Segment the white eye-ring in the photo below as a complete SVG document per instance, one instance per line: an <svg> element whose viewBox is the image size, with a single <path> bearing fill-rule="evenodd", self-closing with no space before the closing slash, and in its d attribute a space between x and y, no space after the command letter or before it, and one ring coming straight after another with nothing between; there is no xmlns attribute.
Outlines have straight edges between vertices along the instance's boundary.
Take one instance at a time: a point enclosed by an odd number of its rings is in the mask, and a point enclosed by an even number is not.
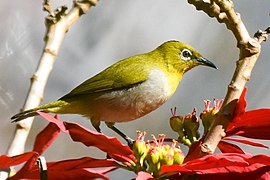
<svg viewBox="0 0 270 180"><path fill-rule="evenodd" d="M183 49L180 54L181 58L184 60L190 60L192 56L192 55L191 51L187 49Z"/></svg>

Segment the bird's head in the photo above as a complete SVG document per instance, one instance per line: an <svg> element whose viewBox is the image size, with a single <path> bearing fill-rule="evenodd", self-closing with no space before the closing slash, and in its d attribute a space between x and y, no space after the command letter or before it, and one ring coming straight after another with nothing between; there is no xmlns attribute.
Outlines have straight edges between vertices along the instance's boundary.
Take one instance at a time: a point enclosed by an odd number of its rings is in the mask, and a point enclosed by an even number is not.
<svg viewBox="0 0 270 180"><path fill-rule="evenodd" d="M196 66L201 65L208 66L217 69L217 67L210 61L205 58L191 46L187 44L177 41L168 41L159 46L158 48L163 55L165 62L169 65L171 65L181 73L184 73L189 70Z"/></svg>

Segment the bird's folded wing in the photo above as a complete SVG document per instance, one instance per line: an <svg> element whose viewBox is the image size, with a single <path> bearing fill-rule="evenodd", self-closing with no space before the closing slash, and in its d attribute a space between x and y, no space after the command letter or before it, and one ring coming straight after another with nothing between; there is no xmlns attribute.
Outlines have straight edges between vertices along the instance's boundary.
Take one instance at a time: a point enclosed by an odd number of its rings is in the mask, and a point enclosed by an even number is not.
<svg viewBox="0 0 270 180"><path fill-rule="evenodd" d="M111 66L100 73L89 79L85 81L74 89L69 93L61 98L59 99L70 98L81 95L89 95L95 93L99 93L114 90L118 90L130 88L143 82L148 79L147 78L149 73L149 69L150 67L142 65L142 61L138 60L134 62L126 61L125 60L117 63Z"/></svg>

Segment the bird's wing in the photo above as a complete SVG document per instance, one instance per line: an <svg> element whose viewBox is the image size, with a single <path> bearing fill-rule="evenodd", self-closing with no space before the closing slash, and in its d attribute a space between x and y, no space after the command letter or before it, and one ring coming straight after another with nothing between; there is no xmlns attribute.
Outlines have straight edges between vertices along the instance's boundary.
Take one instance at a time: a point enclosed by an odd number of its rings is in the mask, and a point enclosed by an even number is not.
<svg viewBox="0 0 270 180"><path fill-rule="evenodd" d="M69 93L61 98L59 99L70 98L80 95L89 95L95 93L103 92L113 90L118 90L130 88L147 80L148 75L150 70L150 66L145 64L144 58L140 56L135 56L130 58L122 60L106 69L100 73L89 79L85 81L81 84L75 88Z"/></svg>

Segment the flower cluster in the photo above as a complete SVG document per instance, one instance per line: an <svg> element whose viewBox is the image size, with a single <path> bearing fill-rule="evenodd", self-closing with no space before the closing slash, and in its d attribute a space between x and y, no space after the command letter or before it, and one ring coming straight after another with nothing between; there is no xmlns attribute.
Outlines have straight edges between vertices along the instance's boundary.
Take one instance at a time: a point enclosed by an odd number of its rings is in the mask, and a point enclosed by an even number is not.
<svg viewBox="0 0 270 180"><path fill-rule="evenodd" d="M146 133L144 132L139 132L138 130L137 135L137 140L134 142L133 147L134 154L137 159L138 160L143 171L147 172L156 177L158 177L160 173L160 170L163 165L171 165L175 164L179 165L183 163L184 157L184 155L181 150L180 147L176 147L177 142L173 141L171 145L165 144L164 145L165 136L164 134L160 134L157 140L153 134L152 136L154 140L151 143L150 141L146 142L144 141Z"/></svg>
<svg viewBox="0 0 270 180"><path fill-rule="evenodd" d="M170 119L170 125L173 131L177 132L179 136L178 139L178 141L188 146L197 141L200 135L198 130L199 128L199 121L197 115L196 117L196 112L195 108L191 113L185 116L175 116L176 110L175 108L173 112L172 111L173 116Z"/></svg>
<svg viewBox="0 0 270 180"><path fill-rule="evenodd" d="M204 128L204 133L205 135L208 131L211 125L214 120L214 115L216 115L219 111L222 105L223 101L224 100L220 100L216 99L214 101L214 107L211 108L210 105L211 105L211 101L209 100L205 100L204 102L205 106L205 110L200 114L200 117L202 121Z"/></svg>

